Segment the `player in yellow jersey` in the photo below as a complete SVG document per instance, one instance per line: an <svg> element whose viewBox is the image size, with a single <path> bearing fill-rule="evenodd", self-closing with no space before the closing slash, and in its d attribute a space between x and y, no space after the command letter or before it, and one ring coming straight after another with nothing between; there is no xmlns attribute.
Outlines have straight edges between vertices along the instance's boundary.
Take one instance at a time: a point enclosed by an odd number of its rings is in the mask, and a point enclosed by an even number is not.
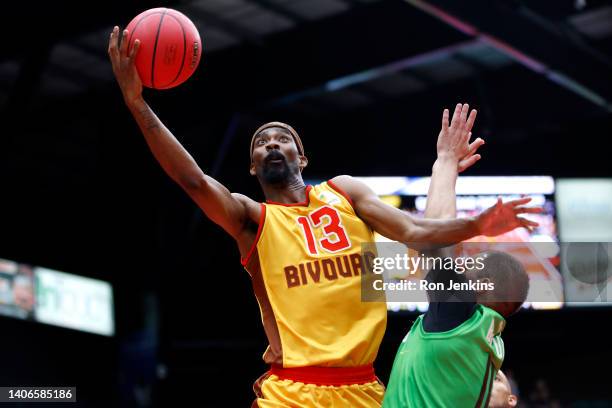
<svg viewBox="0 0 612 408"><path fill-rule="evenodd" d="M372 365L377 353L386 325L386 305L382 302L361 302L360 277L365 271L360 254L361 243L374 241L373 230L399 242L454 243L480 234L496 235L530 223L517 215L526 211L521 200L496 205L475 218L442 220L418 219L384 203L365 185L349 176L339 176L317 186L305 186L301 174L308 162L299 136L293 127L273 121L256 130L252 138L250 173L258 179L267 201L259 203L243 195L231 192L216 180L204 174L195 161L161 122L143 99L141 83L133 63L135 55L127 55L126 40L118 47L119 29L115 28L111 35L108 52L125 102L139 126L154 156L169 176L183 188L211 220L233 237L239 249L243 264L251 276L269 346L263 357L271 368L256 384L257 398L254 407L380 407L385 389L376 379ZM461 168L469 167L479 158L475 153L482 141L468 142L475 112L468 118L468 105L457 105L452 122L448 128L454 153L438 159ZM434 194L428 198L434 202L440 198ZM448 121L448 110L443 113Z"/></svg>

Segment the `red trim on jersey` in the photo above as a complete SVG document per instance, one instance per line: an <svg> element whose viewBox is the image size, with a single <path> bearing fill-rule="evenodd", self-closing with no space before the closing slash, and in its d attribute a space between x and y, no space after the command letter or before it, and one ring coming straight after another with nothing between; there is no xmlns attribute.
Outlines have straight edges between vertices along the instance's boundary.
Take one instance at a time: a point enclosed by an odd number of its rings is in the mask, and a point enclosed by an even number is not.
<svg viewBox="0 0 612 408"><path fill-rule="evenodd" d="M260 238L264 223L265 222L266 208L264 204L260 203L261 211L259 219L259 223L255 239L249 251L245 257L241 259L241 263L245 268L255 249Z"/></svg>
<svg viewBox="0 0 612 408"><path fill-rule="evenodd" d="M312 188L312 186L308 184L305 191L306 197L305 201L298 203L281 203L268 200L266 200L266 203L275 205L288 206L308 206L309 204L309 195Z"/></svg>
<svg viewBox="0 0 612 408"><path fill-rule="evenodd" d="M304 367L284 368L278 365L272 365L268 373L277 376L281 379L286 379L307 384L313 384L323 386L338 386L356 384L362 384L377 381L372 365L353 367L324 367L310 366Z"/></svg>
<svg viewBox="0 0 612 408"><path fill-rule="evenodd" d="M343 190L330 180L328 180L327 183L330 187L340 194L346 198L352 207L354 207L353 202L349 195Z"/></svg>

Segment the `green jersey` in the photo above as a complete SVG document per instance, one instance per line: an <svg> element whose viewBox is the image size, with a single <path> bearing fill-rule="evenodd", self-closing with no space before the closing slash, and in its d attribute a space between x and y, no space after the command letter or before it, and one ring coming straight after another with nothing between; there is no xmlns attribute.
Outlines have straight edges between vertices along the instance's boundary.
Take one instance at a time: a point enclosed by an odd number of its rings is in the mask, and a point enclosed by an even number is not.
<svg viewBox="0 0 612 408"><path fill-rule="evenodd" d="M478 304L472 316L454 329L443 332L426 332L423 327L423 315L418 318L401 344L395 359L382 408L424 408L447 407L460 408L487 407L491 388L497 372L501 366L504 356L504 346L501 333L505 325L505 319L495 311Z"/></svg>

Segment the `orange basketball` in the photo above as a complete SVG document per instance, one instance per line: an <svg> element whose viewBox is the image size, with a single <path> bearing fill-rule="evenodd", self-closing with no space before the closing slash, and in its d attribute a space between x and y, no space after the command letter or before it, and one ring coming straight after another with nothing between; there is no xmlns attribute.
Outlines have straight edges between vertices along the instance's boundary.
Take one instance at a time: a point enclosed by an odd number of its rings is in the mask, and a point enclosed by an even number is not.
<svg viewBox="0 0 612 408"><path fill-rule="evenodd" d="M167 8L155 8L143 12L134 18L126 28L129 32L128 43L128 48L130 52L136 39L140 40L140 48L135 61L135 65L144 86L155 89L167 89L175 87L186 81L195 71L200 61L202 50L202 45L199 33L192 21L183 14L175 10Z"/></svg>

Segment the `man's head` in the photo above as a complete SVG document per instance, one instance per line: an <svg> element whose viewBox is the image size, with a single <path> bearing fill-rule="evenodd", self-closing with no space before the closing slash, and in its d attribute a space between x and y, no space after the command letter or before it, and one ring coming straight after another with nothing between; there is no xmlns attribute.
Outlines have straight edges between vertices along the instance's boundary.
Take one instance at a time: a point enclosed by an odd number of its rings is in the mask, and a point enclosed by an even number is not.
<svg viewBox="0 0 612 408"><path fill-rule="evenodd" d="M529 288L529 278L522 264L515 258L507 253L495 251L487 251L477 255L477 258L482 258L482 269L474 268L466 272L466 278L474 282L478 280L482 283L494 283L494 290L481 290L476 292L476 301L481 304L495 310L503 316L508 317L518 310L524 302L527 296Z"/></svg>
<svg viewBox="0 0 612 408"><path fill-rule="evenodd" d="M518 402L517 396L512 394L511 386L507 378L500 369L497 373L495 380L492 387L490 400L489 403L489 408L512 408L516 406Z"/></svg>
<svg viewBox="0 0 612 408"><path fill-rule="evenodd" d="M261 183L272 184L283 184L289 181L292 177L299 176L301 172L308 162L304 154L304 149L300 138L296 131L289 125L279 122L270 122L257 129L253 135L251 142L250 151L251 157L250 174L257 176Z"/></svg>

